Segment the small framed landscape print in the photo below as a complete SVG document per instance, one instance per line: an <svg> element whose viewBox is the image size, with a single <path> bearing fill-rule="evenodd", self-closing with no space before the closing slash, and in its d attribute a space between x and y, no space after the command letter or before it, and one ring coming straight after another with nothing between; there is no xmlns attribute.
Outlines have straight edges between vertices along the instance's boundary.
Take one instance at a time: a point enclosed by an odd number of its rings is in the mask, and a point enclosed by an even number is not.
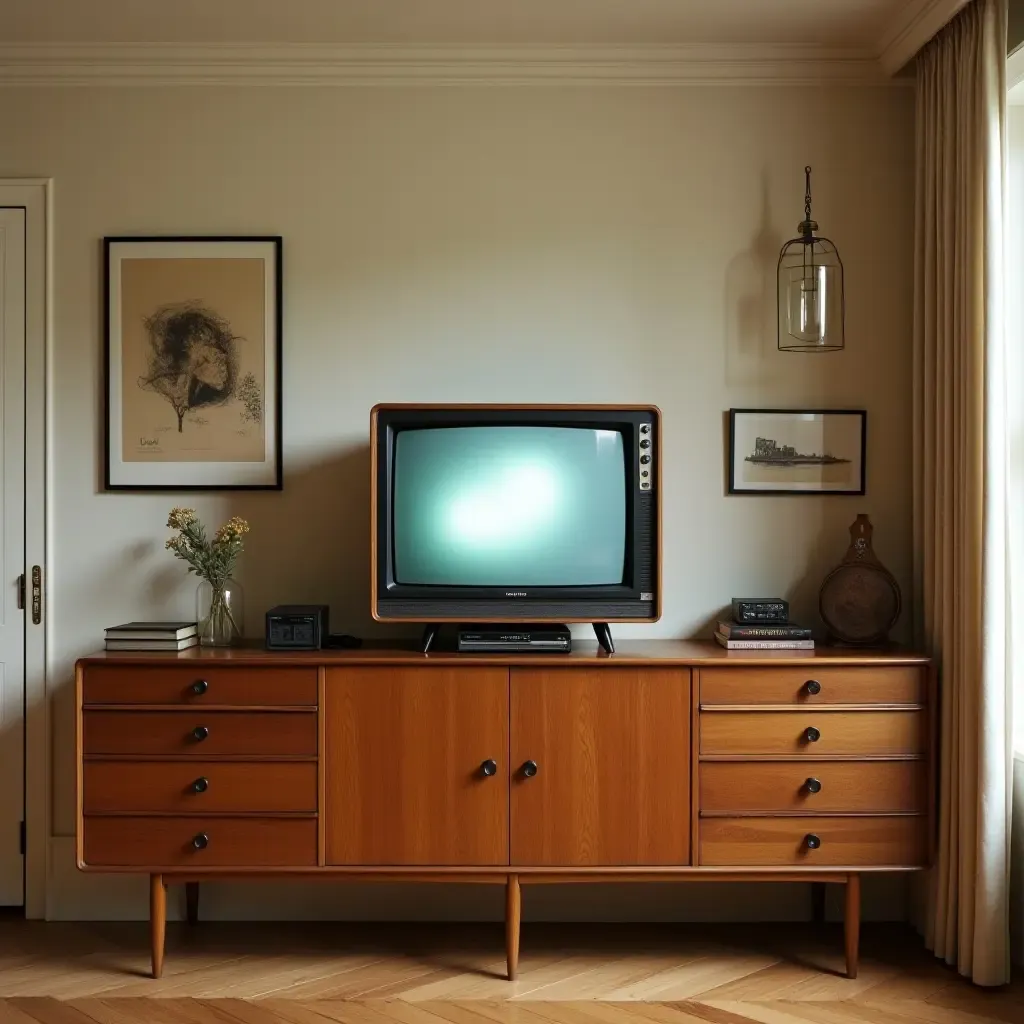
<svg viewBox="0 0 1024 1024"><path fill-rule="evenodd" d="M729 493L778 495L799 494L863 495L865 491L866 412L862 410L765 410L731 409L729 428Z"/></svg>
<svg viewBox="0 0 1024 1024"><path fill-rule="evenodd" d="M105 237L106 451L105 485L108 490L281 489L282 483L281 380L282 290L282 241L280 237L203 237Z"/></svg>

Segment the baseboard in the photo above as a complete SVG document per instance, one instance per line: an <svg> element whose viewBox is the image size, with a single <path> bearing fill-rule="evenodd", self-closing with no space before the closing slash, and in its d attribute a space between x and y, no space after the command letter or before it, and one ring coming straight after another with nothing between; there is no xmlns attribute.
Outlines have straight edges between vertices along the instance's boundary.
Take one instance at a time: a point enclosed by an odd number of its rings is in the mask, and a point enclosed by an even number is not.
<svg viewBox="0 0 1024 1024"><path fill-rule="evenodd" d="M260 882L204 883L201 896L201 915L205 920L250 921L360 920L364 921L499 921L504 915L504 891L500 886L406 883ZM523 886L523 919L529 921L632 922L729 922L800 921L810 918L810 886L796 884L656 883L612 885ZM74 840L70 837L51 838L48 920L92 921L145 920L148 915L148 885L145 877L79 872L75 865ZM867 877L863 884L863 919L889 922L907 919L907 879L901 876ZM827 910L830 919L842 918L842 893L837 886L829 886ZM179 919L184 913L184 895L179 889L168 900L168 918Z"/></svg>

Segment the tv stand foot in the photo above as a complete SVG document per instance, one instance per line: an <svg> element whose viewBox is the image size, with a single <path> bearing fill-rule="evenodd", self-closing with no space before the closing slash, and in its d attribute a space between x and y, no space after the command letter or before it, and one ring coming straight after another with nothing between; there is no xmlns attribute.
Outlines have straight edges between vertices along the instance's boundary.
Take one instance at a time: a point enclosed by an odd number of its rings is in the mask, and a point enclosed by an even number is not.
<svg viewBox="0 0 1024 1024"><path fill-rule="evenodd" d="M429 652L439 632L441 627L439 623L429 623L424 626L421 642L421 648L424 654Z"/></svg>
<svg viewBox="0 0 1024 1024"><path fill-rule="evenodd" d="M606 653L613 654L615 649L609 625L605 622L594 622L593 627L599 643Z"/></svg>

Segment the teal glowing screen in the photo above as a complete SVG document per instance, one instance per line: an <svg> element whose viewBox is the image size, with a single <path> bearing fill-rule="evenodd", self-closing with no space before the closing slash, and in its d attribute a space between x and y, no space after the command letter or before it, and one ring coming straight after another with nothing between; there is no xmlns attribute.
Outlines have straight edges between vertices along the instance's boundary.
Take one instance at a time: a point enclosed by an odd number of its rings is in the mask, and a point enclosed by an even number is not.
<svg viewBox="0 0 1024 1024"><path fill-rule="evenodd" d="M626 473L623 436L619 431L565 426L464 426L400 430L395 438L393 510L394 577L397 584L468 586L554 586L617 585L623 583L626 536Z"/></svg>

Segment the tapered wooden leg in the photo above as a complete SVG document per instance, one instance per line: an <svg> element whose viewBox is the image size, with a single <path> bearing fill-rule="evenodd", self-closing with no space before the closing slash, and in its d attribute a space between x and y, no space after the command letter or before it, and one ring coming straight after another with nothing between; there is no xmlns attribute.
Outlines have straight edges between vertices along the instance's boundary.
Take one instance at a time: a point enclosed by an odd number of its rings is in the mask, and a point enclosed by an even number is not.
<svg viewBox="0 0 1024 1024"><path fill-rule="evenodd" d="M860 876L856 874L850 874L847 879L845 899L845 916L844 925L846 964L848 978L853 979L857 977L859 964L860 899Z"/></svg>
<svg viewBox="0 0 1024 1024"><path fill-rule="evenodd" d="M520 934L521 906L521 893L518 875L513 874L508 876L506 890L506 942L507 976L510 981L515 980L518 969Z"/></svg>
<svg viewBox="0 0 1024 1024"><path fill-rule="evenodd" d="M151 936L152 975L156 980L161 977L163 967L166 924L166 888L162 874L153 874L150 880L150 914Z"/></svg>
<svg viewBox="0 0 1024 1024"><path fill-rule="evenodd" d="M188 882L185 884L186 904L186 918L189 925L194 925L198 923L199 905L199 882Z"/></svg>
<svg viewBox="0 0 1024 1024"><path fill-rule="evenodd" d="M814 882L811 885L812 917L812 921L819 924L824 922L825 918L826 888L826 883Z"/></svg>

